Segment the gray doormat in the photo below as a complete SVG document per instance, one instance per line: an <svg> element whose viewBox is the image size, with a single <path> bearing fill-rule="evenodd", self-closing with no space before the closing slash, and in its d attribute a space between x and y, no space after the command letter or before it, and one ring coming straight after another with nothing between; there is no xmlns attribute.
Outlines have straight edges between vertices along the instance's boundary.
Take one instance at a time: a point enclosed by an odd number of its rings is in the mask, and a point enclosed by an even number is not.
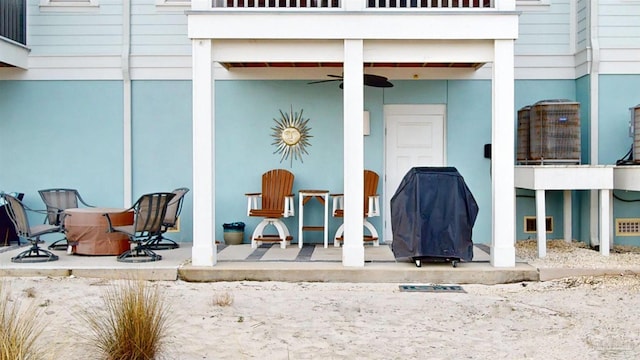
<svg viewBox="0 0 640 360"><path fill-rule="evenodd" d="M400 292L446 292L467 293L461 286L457 285L441 285L436 284L432 285L399 285Z"/></svg>

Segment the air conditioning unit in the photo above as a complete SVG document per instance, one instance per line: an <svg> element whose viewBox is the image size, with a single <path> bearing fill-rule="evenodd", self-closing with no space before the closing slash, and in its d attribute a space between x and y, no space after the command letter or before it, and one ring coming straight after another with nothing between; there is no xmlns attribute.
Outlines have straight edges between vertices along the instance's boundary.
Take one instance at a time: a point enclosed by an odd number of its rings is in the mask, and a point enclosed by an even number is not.
<svg viewBox="0 0 640 360"><path fill-rule="evenodd" d="M630 108L630 130L633 134L633 159L634 163L640 163L640 103L634 107Z"/></svg>
<svg viewBox="0 0 640 360"><path fill-rule="evenodd" d="M567 100L544 100L536 103L532 106L530 113L530 163L539 164L581 164L581 138L580 115L580 103Z"/></svg>
<svg viewBox="0 0 640 360"><path fill-rule="evenodd" d="M530 114L531 106L525 106L518 110L517 117L517 145L516 162L519 164L527 164L529 160L530 156Z"/></svg>

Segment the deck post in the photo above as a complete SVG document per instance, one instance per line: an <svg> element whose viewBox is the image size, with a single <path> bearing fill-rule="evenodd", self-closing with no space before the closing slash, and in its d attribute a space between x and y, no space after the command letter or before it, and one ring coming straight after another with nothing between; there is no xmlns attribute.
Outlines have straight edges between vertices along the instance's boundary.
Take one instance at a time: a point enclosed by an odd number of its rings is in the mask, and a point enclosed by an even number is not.
<svg viewBox="0 0 640 360"><path fill-rule="evenodd" d="M192 156L193 174L193 233L192 266L214 266L217 261L214 226L215 222L214 174L215 168L215 158L213 142L215 125L213 95L214 88L212 54L212 43L210 39L192 39L192 56L193 116L193 152Z"/></svg>
<svg viewBox="0 0 640 360"><path fill-rule="evenodd" d="M492 233L491 264L496 267L515 267L515 172L514 161L515 157L514 146L515 141L514 137L515 127L513 118L514 110L514 40L494 40L494 53L492 81L492 144L493 144L491 173L492 183Z"/></svg>
<svg viewBox="0 0 640 360"><path fill-rule="evenodd" d="M344 92L343 96L344 106L344 135L344 162L343 166L344 178L344 238L342 260L344 266L364 267L364 250L363 239L364 231L363 208L364 186L364 131L362 122L364 107L364 96L363 43L362 39L344 39Z"/></svg>

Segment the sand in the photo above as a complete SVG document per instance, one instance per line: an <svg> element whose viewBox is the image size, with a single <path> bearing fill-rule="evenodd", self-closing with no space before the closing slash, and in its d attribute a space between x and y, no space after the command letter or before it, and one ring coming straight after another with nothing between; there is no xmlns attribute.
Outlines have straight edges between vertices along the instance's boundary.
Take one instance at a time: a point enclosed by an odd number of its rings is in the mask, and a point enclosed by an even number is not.
<svg viewBox="0 0 640 360"><path fill-rule="evenodd" d="M640 277L633 275L620 276L572 278L555 281L487 286L481 285L462 285L463 292L401 292L398 284L351 284L252 282L189 283L180 281L155 282L171 310L168 343L162 359L465 359L632 359L640 353L640 327L636 324L640 316ZM99 355L88 349L83 335L89 330L78 314L88 307L102 307L102 295L114 281L85 278L5 278L16 301L36 303L46 327L40 342L48 348L52 359L101 359ZM216 299L228 295L234 302L228 306L218 305Z"/></svg>
<svg viewBox="0 0 640 360"><path fill-rule="evenodd" d="M640 353L640 276L626 270L620 274L600 277L573 277L551 281L493 285L461 285L462 292L408 292L400 290L400 284L244 282L191 283L180 281L165 281L148 283L159 287L166 305L170 307L167 344L161 359L410 359L635 359ZM103 295L118 281L87 278L6 277L2 280L11 290L11 297L20 304L36 304L45 331L39 341L48 350L47 359L90 360L103 358L87 345L88 326L79 314L89 308L104 308ZM535 260L535 243L523 242L517 246L519 258L528 258L539 267L571 267L575 264L628 268L628 264L640 264L640 251L624 251L617 247L605 261L596 252L581 245L549 241L548 258ZM230 298L233 302L226 307L217 299Z"/></svg>

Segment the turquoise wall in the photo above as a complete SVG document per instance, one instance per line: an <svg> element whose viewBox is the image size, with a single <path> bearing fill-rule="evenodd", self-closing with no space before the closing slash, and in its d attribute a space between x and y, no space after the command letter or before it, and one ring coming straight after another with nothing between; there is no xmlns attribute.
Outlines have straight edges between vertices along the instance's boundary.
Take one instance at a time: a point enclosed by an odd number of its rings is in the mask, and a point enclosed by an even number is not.
<svg viewBox="0 0 640 360"><path fill-rule="evenodd" d="M577 99L581 104L581 127L582 137L581 139L583 163L591 164L590 157L591 140L589 135L591 120L589 115L591 102L590 99L590 76L584 76L576 80L576 95ZM574 235L573 238L589 244L590 240L590 191L574 191L572 196L573 204L573 209L579 209L572 212L572 220L574 225L572 230ZM578 227L576 230L576 223Z"/></svg>
<svg viewBox="0 0 640 360"><path fill-rule="evenodd" d="M599 94L600 98L599 107L599 124L600 140L599 155L601 164L615 164L616 160L621 159L631 147L633 140L628 134L628 128L630 117L630 108L640 104L640 75L600 75L599 80ZM615 190L613 204L614 218L640 218L640 192ZM616 236L613 241L618 244L631 245L639 245L640 237L628 236Z"/></svg>
<svg viewBox="0 0 640 360"><path fill-rule="evenodd" d="M171 190L181 187L192 188L192 87L190 81L133 81L132 86L132 152L133 184L132 191L134 200L146 193ZM188 192L184 199L178 232L166 235L173 240L190 242L192 238L192 206L193 192Z"/></svg>
<svg viewBox="0 0 640 360"><path fill-rule="evenodd" d="M335 194L343 191L343 175L342 92L335 83L309 85L304 81L218 81L215 86L216 108L216 240L223 240L222 223L241 221L246 223L246 240L260 219L247 218L245 193L259 191L261 173L273 168L287 168L296 175L294 189L326 189ZM5 136L0 144L0 150L7 160L0 175L0 190L25 192L27 205L37 208L43 207L36 190L52 187L73 187L79 189L86 200L96 205L119 207L123 205L122 83L117 81L0 81L0 129ZM447 165L456 167L464 177L480 208L474 231L474 243L491 242L491 187L490 160L483 158L483 145L491 142L491 81L394 81L393 89L365 88L365 108L371 113L371 135L365 138L365 167L382 174L384 165L384 121L383 106L387 104L447 104ZM133 174L133 193L135 198L144 193L192 186L191 143L191 81L134 81L132 86ZM600 108L602 142L600 148L601 162L612 163L626 152L631 140L627 136L628 108L640 102L631 91L640 85L640 76L602 76L600 82L602 97ZM566 98L581 102L583 130L583 161L588 155L588 116L588 77L576 80L535 80L517 81L515 85L515 109L546 99ZM309 120L311 143L301 161L280 161L280 154L274 154L272 128L280 110L287 112L292 108ZM577 191L574 201L574 234L579 239L588 240L588 193ZM523 232L523 216L535 216L535 205L530 191L517 190L516 227L518 240L534 236ZM552 191L547 194L547 214L554 217L554 232L549 238L562 238L562 193ZM192 192L186 196L180 232L171 236L177 241L190 241L192 229ZM614 208L616 217L640 217L633 202L615 201ZM305 224L321 223L320 206L310 202ZM285 220L291 231L297 237L298 216ZM321 233L310 232L304 235L308 241L321 242ZM330 218L330 237L342 221ZM382 234L382 216L372 221ZM623 194L630 200L640 199L640 194ZM616 242L638 242L636 238L621 238ZM384 191L381 181L378 193Z"/></svg>
<svg viewBox="0 0 640 360"><path fill-rule="evenodd" d="M24 192L26 205L35 209L43 209L44 205L37 192L41 189L59 187L77 188L86 201L95 205L113 207L122 207L123 179L122 160L123 156L122 129L122 84L117 81L0 81L0 132L3 136L0 142L0 152L4 160L0 174L0 190ZM44 216L31 214L31 224L42 223Z"/></svg>

